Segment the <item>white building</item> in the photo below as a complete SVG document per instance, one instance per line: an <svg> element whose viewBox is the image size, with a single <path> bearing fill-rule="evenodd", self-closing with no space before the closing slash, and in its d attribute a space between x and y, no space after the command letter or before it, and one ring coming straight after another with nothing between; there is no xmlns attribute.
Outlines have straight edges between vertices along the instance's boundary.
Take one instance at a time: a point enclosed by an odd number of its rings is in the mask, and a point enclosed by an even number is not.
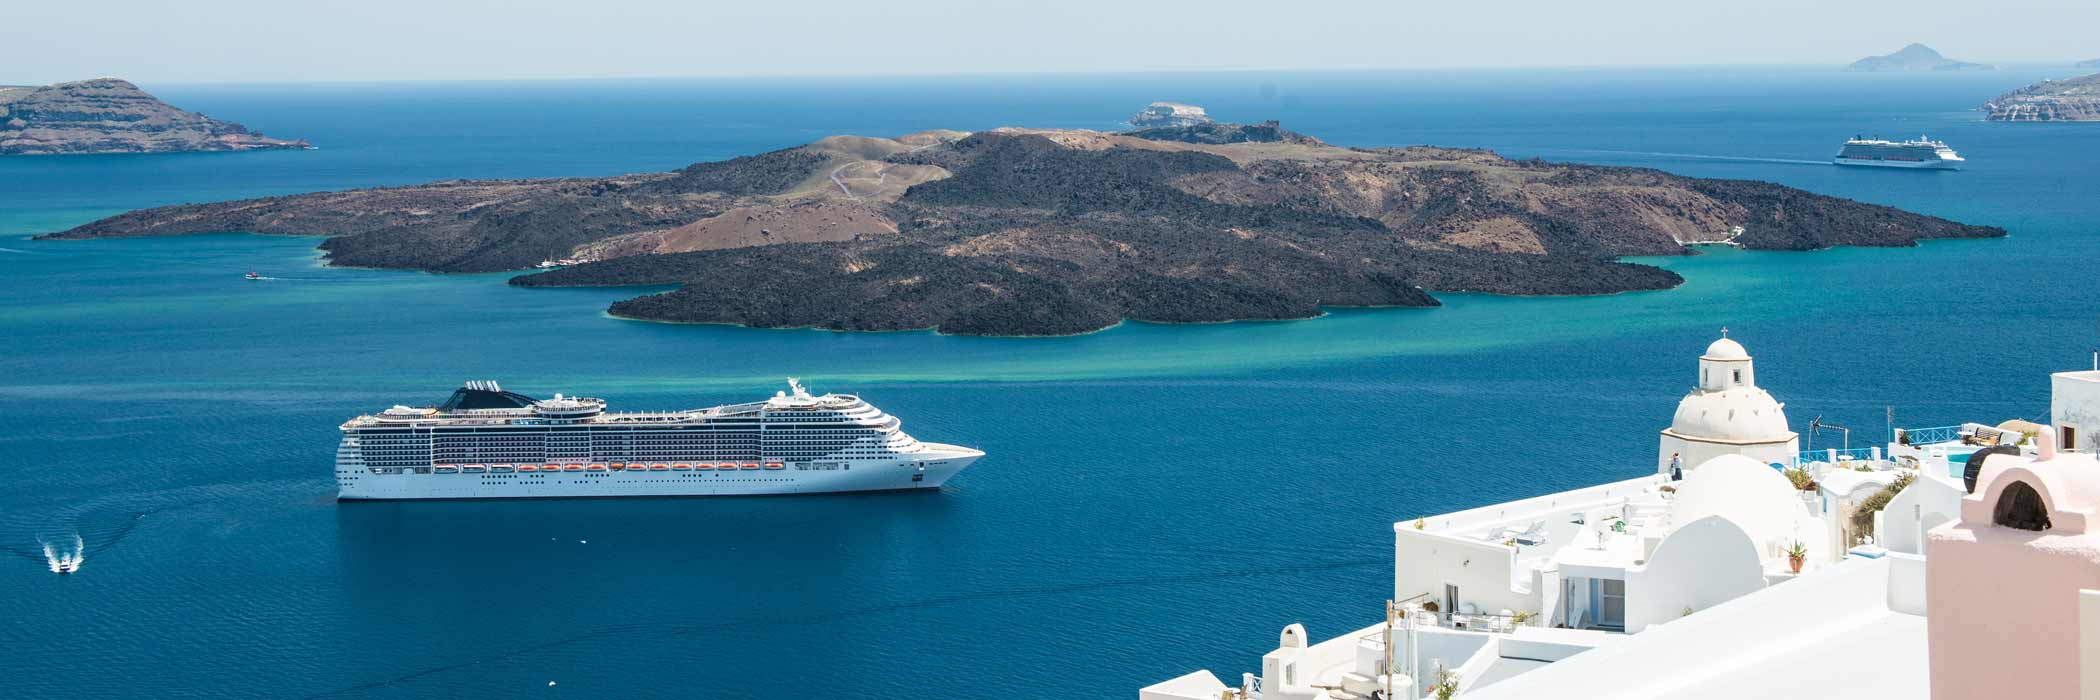
<svg viewBox="0 0 2100 700"><path fill-rule="evenodd" d="M2063 372L2052 375L2052 397L2051 418L2057 433L2057 443L2064 451L2095 453L2095 445L2100 445L2100 360L2094 370Z"/></svg>
<svg viewBox="0 0 2100 700"><path fill-rule="evenodd" d="M2100 462L2089 455L2056 452L2053 438L2045 435L2030 454L1986 454L1974 492L1959 488L1957 516L1930 529L1928 555L1893 553L1878 558L1850 557L1823 574L1737 598L1714 609L1464 695L1468 700L1641 699L1761 700L1789 696L1891 700L1923 698L2018 698L2036 700L2100 700L2100 526L2086 522L2100 507ZM1945 485L1942 481L1919 478L1916 485Z"/></svg>
<svg viewBox="0 0 2100 700"><path fill-rule="evenodd" d="M2058 439L2100 434L2100 370L2055 374L2053 427L2018 422L1901 430L1885 454L1881 448L1797 454L1778 403L1755 388L1747 353L1724 337L1701 358L1702 380L1664 438L1736 435L1730 449L1786 447L1786 454L1729 451L1687 465L1682 482L1660 474L1395 523L1394 590L1384 621L1315 644L1301 624L1288 626L1259 669L1229 684L1202 670L1141 689L1140 700L1367 700L1435 697L1439 684L1466 698L1765 698L1774 696L1918 698L1933 688L1962 688L1961 697L2031 697L2100 700L2100 475L2095 456L2056 450ZM1817 485L1800 491L1778 465L1798 465ZM2023 565L2041 573L2007 575ZM1869 500L1886 504L1866 515Z"/></svg>
<svg viewBox="0 0 2100 700"><path fill-rule="evenodd" d="M1680 402L1669 428L1662 431L1658 456L1658 472L1669 473L1673 455L1678 457L1686 469L1723 455L1743 455L1767 464L1792 464L1799 452L1797 434L1790 429L1781 403L1756 385L1754 363L1742 345L1726 336L1722 338L1713 342L1699 359L1699 383Z"/></svg>

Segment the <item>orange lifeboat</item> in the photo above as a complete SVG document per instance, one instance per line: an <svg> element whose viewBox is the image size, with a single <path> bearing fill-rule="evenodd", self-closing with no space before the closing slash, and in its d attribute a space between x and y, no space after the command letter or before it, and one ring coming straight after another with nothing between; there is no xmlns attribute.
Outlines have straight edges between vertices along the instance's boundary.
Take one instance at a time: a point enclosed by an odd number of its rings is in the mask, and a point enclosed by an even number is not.
<svg viewBox="0 0 2100 700"><path fill-rule="evenodd" d="M648 466L648 470L655 471L667 470L671 467L665 464L652 464Z"/></svg>
<svg viewBox="0 0 2100 700"><path fill-rule="evenodd" d="M537 465L517 465L516 470L520 472L533 472L538 470Z"/></svg>
<svg viewBox="0 0 2100 700"><path fill-rule="evenodd" d="M764 468L770 470L775 470L784 469L785 467L784 463L778 462L768 462L764 464Z"/></svg>
<svg viewBox="0 0 2100 700"><path fill-rule="evenodd" d="M691 470L693 467L689 464L685 464L681 463L672 465L672 469L677 470Z"/></svg>
<svg viewBox="0 0 2100 700"><path fill-rule="evenodd" d="M594 463L588 465L588 469L594 471L603 471L607 469L606 464Z"/></svg>
<svg viewBox="0 0 2100 700"><path fill-rule="evenodd" d="M761 468L761 465L757 463L741 463L741 469L748 470L756 470Z"/></svg>
<svg viewBox="0 0 2100 700"><path fill-rule="evenodd" d="M563 471L584 471L584 465L580 464L568 464L563 467Z"/></svg>
<svg viewBox="0 0 2100 700"><path fill-rule="evenodd" d="M624 470L628 465L621 463L613 463L609 465L611 469L616 470Z"/></svg>
<svg viewBox="0 0 2100 700"><path fill-rule="evenodd" d="M696 470L711 470L715 469L716 465L707 463L693 465Z"/></svg>

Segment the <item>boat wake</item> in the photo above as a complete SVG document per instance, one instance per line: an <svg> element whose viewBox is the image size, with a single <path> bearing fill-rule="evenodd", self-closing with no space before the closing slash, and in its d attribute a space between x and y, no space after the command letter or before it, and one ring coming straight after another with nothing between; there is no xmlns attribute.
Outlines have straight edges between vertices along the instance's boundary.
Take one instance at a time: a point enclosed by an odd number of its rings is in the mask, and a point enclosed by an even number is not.
<svg viewBox="0 0 2100 700"><path fill-rule="evenodd" d="M1828 161L1732 156L1699 154L1591 149L1566 149L1561 151L1567 153L1585 153L1686 159L1743 162L1824 166L1832 164Z"/></svg>
<svg viewBox="0 0 2100 700"><path fill-rule="evenodd" d="M70 547L63 543L57 544L39 537L39 541L49 570L55 574L64 575L77 572L86 558L86 549L84 541L79 534L75 533L71 535Z"/></svg>
<svg viewBox="0 0 2100 700"><path fill-rule="evenodd" d="M66 575L79 571L87 558L103 553L123 540L149 515L161 510L156 508L140 511L127 511L114 520L107 517L82 517L78 515L59 519L64 529L55 534L48 527L50 520L45 520L44 532L36 535L37 548L28 551L0 544L0 552L10 553L42 564L54 574ZM96 538L97 544L92 548L88 547L82 532L83 527Z"/></svg>

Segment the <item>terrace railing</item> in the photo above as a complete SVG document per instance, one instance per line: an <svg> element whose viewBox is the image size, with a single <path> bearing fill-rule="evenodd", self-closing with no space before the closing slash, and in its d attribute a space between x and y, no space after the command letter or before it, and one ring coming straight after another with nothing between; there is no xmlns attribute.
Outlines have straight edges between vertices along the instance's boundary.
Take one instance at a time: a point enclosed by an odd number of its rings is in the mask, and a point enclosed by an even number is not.
<svg viewBox="0 0 2100 700"><path fill-rule="evenodd" d="M1964 425L1923 428L1896 428L1896 442L1900 444L1915 445L1923 445L1959 441L1963 437L1961 431Z"/></svg>
<svg viewBox="0 0 2100 700"><path fill-rule="evenodd" d="M1836 460L1872 460L1878 457L1878 448L1870 447L1860 448L1812 450L1799 452L1796 459L1796 467L1819 461L1830 462Z"/></svg>
<svg viewBox="0 0 2100 700"><path fill-rule="evenodd" d="M1239 689L1238 699L1251 700L1261 700L1262 696L1263 677L1249 673L1242 673L1242 684Z"/></svg>

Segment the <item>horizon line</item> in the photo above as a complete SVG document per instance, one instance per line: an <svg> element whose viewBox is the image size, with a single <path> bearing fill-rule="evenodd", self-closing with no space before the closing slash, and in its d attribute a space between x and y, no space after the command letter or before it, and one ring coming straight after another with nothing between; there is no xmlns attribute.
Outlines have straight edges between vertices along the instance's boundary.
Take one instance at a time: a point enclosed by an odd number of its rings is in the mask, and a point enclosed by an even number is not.
<svg viewBox="0 0 2100 700"><path fill-rule="evenodd" d="M1159 69L1145 68L1068 71L1008 71L835 73L644 74L624 75L515 77L451 77L222 80L136 80L112 74L37 83L0 83L0 87L34 87L99 79L113 79L173 86L297 85L332 85L422 83L525 83L708 80L739 81L768 80L871 80L967 78L1044 78L1227 75L1262 74L1336 74L1560 71L1564 72L1729 69L1824 69L1836 72L1907 75L1928 74L1969 74L2076 67L2083 59L2057 62L2023 62L1991 64L1985 69L1958 71L1848 71L1849 64L1805 63L1662 63L1396 67Z"/></svg>

